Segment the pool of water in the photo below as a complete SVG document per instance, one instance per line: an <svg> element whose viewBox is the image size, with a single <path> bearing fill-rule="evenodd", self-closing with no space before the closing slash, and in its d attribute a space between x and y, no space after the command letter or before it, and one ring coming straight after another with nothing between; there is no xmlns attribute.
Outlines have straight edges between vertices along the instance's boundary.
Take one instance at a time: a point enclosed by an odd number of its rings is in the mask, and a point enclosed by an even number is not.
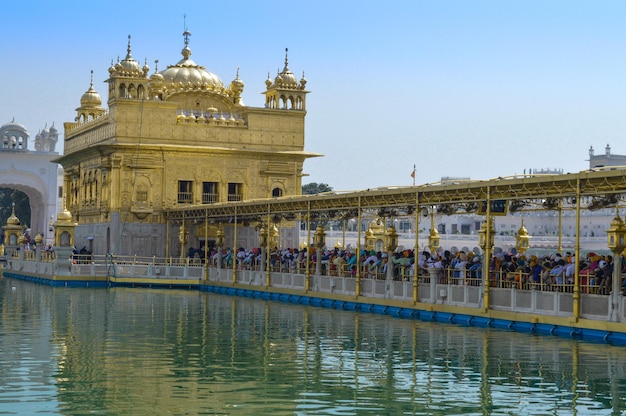
<svg viewBox="0 0 626 416"><path fill-rule="evenodd" d="M536 336L500 330L469 327L228 296L195 291L119 288L103 289L55 288L9 279L0 279L0 415L389 415L586 415L614 415L626 413L626 348L547 336Z"/></svg>

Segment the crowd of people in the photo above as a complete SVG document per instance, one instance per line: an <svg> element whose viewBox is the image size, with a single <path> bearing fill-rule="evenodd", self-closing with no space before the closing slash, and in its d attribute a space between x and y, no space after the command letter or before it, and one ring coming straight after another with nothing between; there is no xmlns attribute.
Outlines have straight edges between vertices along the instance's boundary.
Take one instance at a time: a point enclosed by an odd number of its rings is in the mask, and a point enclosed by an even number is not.
<svg viewBox="0 0 626 416"><path fill-rule="evenodd" d="M432 254L427 251L397 250L390 256L385 252L361 249L358 253L353 249L312 249L308 255L306 248L271 249L269 257L270 266L272 271L303 273L308 263L312 271L316 271L318 254L321 274L346 277L359 275L364 278L387 279L388 267L392 268L391 276L395 280L411 280L416 276L426 279L431 277L432 269L441 283L481 285L483 277L483 257L481 253L443 250ZM573 291L576 259L571 252L550 254L546 256L528 255L517 253L498 252L489 259L489 277L491 286L514 287L522 289L533 289ZM589 252L579 262L579 283L582 291L586 293L607 294L611 293L614 268L612 256ZM242 247L236 250L227 247L220 252L214 248L207 253L212 265L217 266L219 256L222 267L231 267L236 258L238 268L258 270L265 262L263 251L259 248L246 249ZM190 251L189 256L200 262L204 253L200 250ZM623 261L620 270L626 274L626 268Z"/></svg>

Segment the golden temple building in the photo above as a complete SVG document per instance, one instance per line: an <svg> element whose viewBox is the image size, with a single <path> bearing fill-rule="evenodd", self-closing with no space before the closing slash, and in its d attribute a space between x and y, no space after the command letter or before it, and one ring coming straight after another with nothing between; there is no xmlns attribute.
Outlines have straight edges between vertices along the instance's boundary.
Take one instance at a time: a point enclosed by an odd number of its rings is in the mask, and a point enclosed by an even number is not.
<svg viewBox="0 0 626 416"><path fill-rule="evenodd" d="M191 223L183 230L184 238L168 229L165 211L188 206L294 195L300 195L304 160L321 154L305 152L306 80L303 74L299 81L289 68L287 51L285 51L284 67L273 79L269 76L265 82L265 107L248 107L242 101L244 86L237 69L234 80L227 85L217 76L192 60L189 44L190 31L184 31L182 60L159 71L157 59L152 75L147 64L142 65L132 57L130 35L125 58L111 63L107 80L108 92L106 108L93 85L93 73L91 84L80 100L75 121L64 123L64 154L55 160L64 167L64 204L78 223L75 239L77 248L84 247L97 254L109 253L145 256L180 255L188 245L198 248L215 236L215 225ZM254 229L240 231L238 238L242 245L254 245L258 237Z"/></svg>

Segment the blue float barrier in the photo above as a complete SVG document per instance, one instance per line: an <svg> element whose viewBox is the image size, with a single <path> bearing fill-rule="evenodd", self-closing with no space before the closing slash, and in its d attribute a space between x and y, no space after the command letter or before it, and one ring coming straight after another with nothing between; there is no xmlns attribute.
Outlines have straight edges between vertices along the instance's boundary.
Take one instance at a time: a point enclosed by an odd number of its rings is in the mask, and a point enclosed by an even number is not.
<svg viewBox="0 0 626 416"><path fill-rule="evenodd" d="M452 323L458 324L461 325L470 326L472 322L472 316L468 315L460 314L454 314L451 319Z"/></svg>
<svg viewBox="0 0 626 416"><path fill-rule="evenodd" d="M607 332L607 342L610 342L611 344L624 346L625 344L626 346L626 333Z"/></svg>
<svg viewBox="0 0 626 416"><path fill-rule="evenodd" d="M338 309L343 309L344 302L345 301L335 300L332 305L333 308Z"/></svg>
<svg viewBox="0 0 626 416"><path fill-rule="evenodd" d="M533 323L525 322L520 322L514 321L516 322L512 322L511 329L521 332L531 333L535 332L535 326Z"/></svg>
<svg viewBox="0 0 626 416"><path fill-rule="evenodd" d="M374 305L370 308L370 312L376 313L379 314L385 314L387 310L387 307L382 305Z"/></svg>
<svg viewBox="0 0 626 416"><path fill-rule="evenodd" d="M392 316L399 316L401 308L397 307L388 307L386 311L386 313Z"/></svg>
<svg viewBox="0 0 626 416"><path fill-rule="evenodd" d="M420 311L419 318L425 321L433 321L435 318L435 313L432 311Z"/></svg>
<svg viewBox="0 0 626 416"><path fill-rule="evenodd" d="M371 311L373 306L372 304L368 304L364 303L365 304L361 304L361 306L360 310L365 312L369 312Z"/></svg>
<svg viewBox="0 0 626 416"><path fill-rule="evenodd" d="M555 326L551 332L554 336L555 335L563 337L572 337L574 333L574 328L571 327Z"/></svg>
<svg viewBox="0 0 626 416"><path fill-rule="evenodd" d="M407 308L400 308L399 312L399 316L405 318L410 318L414 317L414 310Z"/></svg>
<svg viewBox="0 0 626 416"><path fill-rule="evenodd" d="M328 308L332 307L333 300L329 299L322 299L321 304L323 307L327 307Z"/></svg>
<svg viewBox="0 0 626 416"><path fill-rule="evenodd" d="M452 314L451 313L443 312L436 312L434 315L434 320L438 322L451 322L452 316Z"/></svg>
<svg viewBox="0 0 626 416"><path fill-rule="evenodd" d="M549 324L537 323L534 327L535 333L543 335L549 335L553 334L554 329L554 325Z"/></svg>
<svg viewBox="0 0 626 416"><path fill-rule="evenodd" d="M354 302L346 302L344 305L344 309L348 310L355 311L360 309L360 304L358 304Z"/></svg>
<svg viewBox="0 0 626 416"><path fill-rule="evenodd" d="M491 324L492 319L488 317L476 316L474 316L472 321L472 325L475 326L483 328L489 328Z"/></svg>
<svg viewBox="0 0 626 416"><path fill-rule="evenodd" d="M609 331L590 329L580 328L575 336L579 336L583 339L595 342L606 342L608 338Z"/></svg>
<svg viewBox="0 0 626 416"><path fill-rule="evenodd" d="M496 319L491 319L490 326L496 328L509 330L511 329L512 321L508 320Z"/></svg>

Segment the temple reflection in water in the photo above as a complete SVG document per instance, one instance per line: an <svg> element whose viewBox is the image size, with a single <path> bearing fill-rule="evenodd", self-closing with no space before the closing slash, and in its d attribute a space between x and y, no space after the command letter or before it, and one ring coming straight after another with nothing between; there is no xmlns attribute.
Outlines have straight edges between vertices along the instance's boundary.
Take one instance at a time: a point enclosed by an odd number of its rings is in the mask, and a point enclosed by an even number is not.
<svg viewBox="0 0 626 416"><path fill-rule="evenodd" d="M58 289L7 279L1 282L0 369L3 373L0 400L11 410L23 413L30 406L54 408L53 412L76 413L96 411L114 414L144 413L155 408L163 413L294 414L318 413L377 414L381 412L442 414L497 413L531 414L614 410L625 411L623 378L626 373L626 350L618 347L543 336L531 336L504 331L392 318L380 315L349 312L188 291L151 291L123 288L109 289Z"/></svg>

